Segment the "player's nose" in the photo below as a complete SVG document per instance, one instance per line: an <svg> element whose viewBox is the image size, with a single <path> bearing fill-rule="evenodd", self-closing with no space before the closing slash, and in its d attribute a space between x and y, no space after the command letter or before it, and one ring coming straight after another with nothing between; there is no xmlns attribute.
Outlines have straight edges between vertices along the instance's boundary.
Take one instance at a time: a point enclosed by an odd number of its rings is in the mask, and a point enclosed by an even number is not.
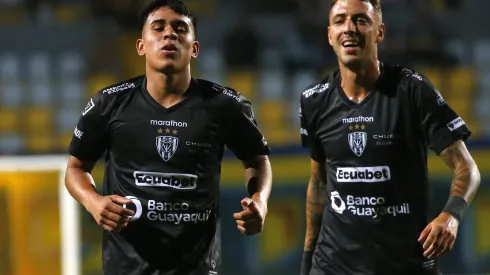
<svg viewBox="0 0 490 275"><path fill-rule="evenodd" d="M344 33L347 33L352 32L350 33L356 32L356 25L354 21L350 18L349 17L346 21L345 19L344 28Z"/></svg>
<svg viewBox="0 0 490 275"><path fill-rule="evenodd" d="M173 29L174 28L169 27L167 28L166 29L164 33L164 39L166 40L168 39L175 40L177 39L177 35Z"/></svg>

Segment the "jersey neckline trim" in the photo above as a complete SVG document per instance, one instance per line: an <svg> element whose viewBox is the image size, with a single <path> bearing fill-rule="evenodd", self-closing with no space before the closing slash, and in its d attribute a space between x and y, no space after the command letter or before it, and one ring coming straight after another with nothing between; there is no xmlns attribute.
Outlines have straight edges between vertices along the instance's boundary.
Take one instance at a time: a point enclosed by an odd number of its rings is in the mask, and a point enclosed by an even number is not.
<svg viewBox="0 0 490 275"><path fill-rule="evenodd" d="M193 78L191 78L190 84L188 88L184 94L186 96L181 101L167 108L158 103L149 93L147 89L147 77L145 76L142 82L141 87L141 91L144 98L151 106L162 111L167 113L172 112L180 108L188 103L195 93L197 86L196 80Z"/></svg>
<svg viewBox="0 0 490 275"><path fill-rule="evenodd" d="M336 77L335 76L338 87L337 91L342 101L351 108L356 109L358 109L362 107L368 103L373 97L375 93L377 93L380 86L383 81L385 72L384 65L382 62L379 62L380 66L380 75L378 79L375 83L374 85L374 89L359 103L357 103L349 99L345 93L341 85L341 82L342 78L340 72L341 71L338 71L338 75Z"/></svg>

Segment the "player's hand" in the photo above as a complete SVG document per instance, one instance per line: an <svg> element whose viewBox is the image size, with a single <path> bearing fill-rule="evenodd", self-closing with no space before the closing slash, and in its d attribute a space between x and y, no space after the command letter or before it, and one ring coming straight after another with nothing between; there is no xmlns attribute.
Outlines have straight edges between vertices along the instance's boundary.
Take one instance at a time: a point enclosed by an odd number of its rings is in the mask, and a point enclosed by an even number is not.
<svg viewBox="0 0 490 275"><path fill-rule="evenodd" d="M249 198L244 198L241 202L242 208L244 210L238 213L234 213L233 216L236 220L238 230L243 234L249 236L256 234L262 231L267 210L267 204L253 200Z"/></svg>
<svg viewBox="0 0 490 275"><path fill-rule="evenodd" d="M438 217L433 220L422 232L418 240L421 244L423 242L424 256L429 259L439 256L442 254L451 250L455 242L458 230L459 222L458 220L448 213L441 213Z"/></svg>
<svg viewBox="0 0 490 275"><path fill-rule="evenodd" d="M123 207L122 204L129 204L133 202L131 200L117 195L111 195L109 196L100 196L93 200L91 202L87 207L88 212L92 214L93 217L99 226L106 230L110 232L114 231L118 231L126 227L129 221L129 217L133 216L135 213L131 210Z"/></svg>

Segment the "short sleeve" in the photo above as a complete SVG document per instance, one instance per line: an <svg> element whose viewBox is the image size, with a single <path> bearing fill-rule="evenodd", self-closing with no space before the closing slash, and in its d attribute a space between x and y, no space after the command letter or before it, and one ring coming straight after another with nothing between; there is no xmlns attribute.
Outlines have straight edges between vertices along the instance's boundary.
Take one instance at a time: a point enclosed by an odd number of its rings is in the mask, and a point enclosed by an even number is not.
<svg viewBox="0 0 490 275"><path fill-rule="evenodd" d="M438 155L445 149L459 140L466 140L471 134L471 132L462 118L447 104L438 90L434 88L428 79L419 75L415 75L413 88L415 92L416 102L416 107L419 113L419 122L428 147Z"/></svg>
<svg viewBox="0 0 490 275"><path fill-rule="evenodd" d="M226 145L235 155L239 160L246 160L259 155L268 155L270 151L265 138L259 129L255 119L253 109L250 101L243 96L239 96L237 101L234 101L230 109L229 119L229 132L227 137Z"/></svg>
<svg viewBox="0 0 490 275"><path fill-rule="evenodd" d="M321 143L316 136L316 129L313 122L310 114L311 110L305 106L304 100L304 96L301 96L299 112L301 129L300 128L301 141L302 147L310 149L310 158L318 162L325 162L326 156L323 147Z"/></svg>
<svg viewBox="0 0 490 275"><path fill-rule="evenodd" d="M71 142L69 146L69 154L83 161L97 161L106 150L107 148L107 138L105 121L101 115L102 105L101 95L97 95L90 99L87 105L83 111L79 119L73 134Z"/></svg>

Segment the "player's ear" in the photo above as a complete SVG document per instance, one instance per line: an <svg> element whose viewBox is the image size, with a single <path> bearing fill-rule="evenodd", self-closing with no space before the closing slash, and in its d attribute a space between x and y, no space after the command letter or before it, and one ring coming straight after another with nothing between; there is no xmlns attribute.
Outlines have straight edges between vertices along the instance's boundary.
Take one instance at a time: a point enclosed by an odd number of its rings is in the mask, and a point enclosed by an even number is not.
<svg viewBox="0 0 490 275"><path fill-rule="evenodd" d="M191 57L193 58L197 58L197 57L199 53L200 46L198 41L194 41L192 47L192 52Z"/></svg>
<svg viewBox="0 0 490 275"><path fill-rule="evenodd" d="M144 39L142 38L138 39L137 38L136 45L136 49L139 56L144 56L145 54L145 52Z"/></svg>
<svg viewBox="0 0 490 275"><path fill-rule="evenodd" d="M385 33L385 26L382 22L379 26L377 31L376 42L379 43L383 41Z"/></svg>

